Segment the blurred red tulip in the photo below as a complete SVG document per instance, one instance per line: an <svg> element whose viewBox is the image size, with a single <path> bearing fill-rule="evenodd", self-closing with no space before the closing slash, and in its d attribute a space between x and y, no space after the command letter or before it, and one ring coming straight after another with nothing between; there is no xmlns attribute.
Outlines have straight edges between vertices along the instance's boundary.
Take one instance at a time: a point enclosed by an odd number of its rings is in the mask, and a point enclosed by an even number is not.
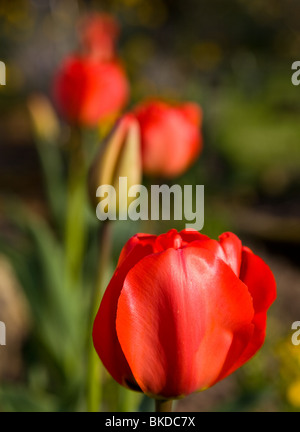
<svg viewBox="0 0 300 432"><path fill-rule="evenodd" d="M180 175L186 171L196 159L199 155L202 148L202 138L200 130L202 119L202 112L200 107L195 103L188 103L176 106L167 104L160 101L151 101L138 106L135 110L135 114L140 124L141 129L143 168L146 175L170 178Z"/></svg>
<svg viewBox="0 0 300 432"><path fill-rule="evenodd" d="M179 233L174 229L160 236L141 234L136 235L129 240L121 252L117 268L106 290L94 323L93 334L94 346L105 367L117 382L132 389L141 390L151 397L175 398L208 388L240 367L254 355L262 345L265 338L267 311L276 297L276 284L271 270L263 260L241 244L239 238L231 233L223 233L216 242L194 230L185 230Z"/></svg>
<svg viewBox="0 0 300 432"><path fill-rule="evenodd" d="M69 122L86 126L95 126L98 122L117 115L122 109L127 102L129 93L129 86L125 72L122 66L117 61L109 62L101 62L89 57L82 57L74 55L67 58L61 66L56 75L54 83L54 94L58 107L63 115Z"/></svg>
<svg viewBox="0 0 300 432"><path fill-rule="evenodd" d="M79 36L82 48L84 54L90 56L100 61L111 61L115 56L115 47L117 39L119 35L119 26L115 18L109 14L99 13L94 13L84 17L79 24Z"/></svg>

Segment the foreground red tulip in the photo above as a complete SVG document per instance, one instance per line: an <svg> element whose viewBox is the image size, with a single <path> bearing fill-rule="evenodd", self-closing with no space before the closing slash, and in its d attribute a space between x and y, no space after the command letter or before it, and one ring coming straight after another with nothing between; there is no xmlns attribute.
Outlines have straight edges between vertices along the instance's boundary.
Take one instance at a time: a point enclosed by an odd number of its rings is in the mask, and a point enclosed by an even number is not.
<svg viewBox="0 0 300 432"><path fill-rule="evenodd" d="M79 36L83 52L86 55L91 56L100 61L111 61L115 56L115 47L117 39L119 35L119 26L115 18L109 14L99 13L93 13L83 17L79 24Z"/></svg>
<svg viewBox="0 0 300 432"><path fill-rule="evenodd" d="M95 348L104 365L115 380L123 386L141 391L154 398L176 398L210 387L240 367L254 355L262 345L265 339L267 310L276 298L276 286L272 272L264 261L241 244L237 236L231 233L223 233L217 242L194 230L185 230L179 233L174 229L160 236L141 234L136 235L129 240L121 252L117 268L106 290L94 323L93 336Z"/></svg>
<svg viewBox="0 0 300 432"><path fill-rule="evenodd" d="M202 148L202 137L200 132L200 128L202 119L202 112L199 106L194 103L188 103L180 105L170 105L160 101L151 101L138 106L135 110L135 114L140 124L141 130L142 147L143 167L146 174L152 176L159 176L170 178L180 175L186 171L196 159L199 155Z"/></svg>
<svg viewBox="0 0 300 432"><path fill-rule="evenodd" d="M88 126L95 126L98 122L117 115L122 110L128 99L129 87L125 72L120 64L114 61L110 62L101 62L89 57L83 57L75 55L67 58L62 65L55 78L54 87L55 98L59 109L64 116L70 123Z"/></svg>

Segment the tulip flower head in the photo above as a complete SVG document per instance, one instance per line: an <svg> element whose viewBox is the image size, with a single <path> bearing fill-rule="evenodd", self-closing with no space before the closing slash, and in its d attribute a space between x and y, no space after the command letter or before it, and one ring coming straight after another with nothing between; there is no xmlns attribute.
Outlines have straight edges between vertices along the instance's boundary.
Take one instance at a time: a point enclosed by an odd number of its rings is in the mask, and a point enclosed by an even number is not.
<svg viewBox="0 0 300 432"><path fill-rule="evenodd" d="M78 55L74 55L66 58L57 73L55 78L54 87L54 94L58 107L65 118L71 123L86 126L96 126L98 122L104 121L112 116L115 116L122 110L128 99L129 87L126 75L122 66L116 61L104 62L100 62L91 57L83 57Z"/></svg>
<svg viewBox="0 0 300 432"><path fill-rule="evenodd" d="M158 177L171 178L178 176L184 173L198 157L202 148L202 138L200 129L202 120L202 112L200 107L195 103L187 103L179 105L171 105L161 101L149 101L137 106L134 112L140 124L141 130L143 169L145 174Z"/></svg>
<svg viewBox="0 0 300 432"><path fill-rule="evenodd" d="M103 13L95 13L84 16L80 22L78 27L80 40L83 53L96 59L102 61L109 61L115 58L115 45L120 32L119 25L114 16Z"/></svg>
<svg viewBox="0 0 300 432"><path fill-rule="evenodd" d="M92 13L83 17L78 24L79 43L78 52L65 58L57 71L54 81L54 95L58 108L63 116L72 124L95 127L99 122L109 120L118 116L128 101L129 91L129 85L125 70L117 58L115 47L119 32L119 24L112 15L101 13Z"/></svg>
<svg viewBox="0 0 300 432"><path fill-rule="evenodd" d="M238 237L232 233L223 233L217 242L194 230L172 231L159 235L137 234L129 240L122 250L116 270L105 292L94 323L93 338L95 348L106 369L118 383L126 387L141 391L154 398L175 399L210 387L236 370L251 358L262 346L265 338L267 312L276 297L276 286L273 274L266 263L241 243Z"/></svg>

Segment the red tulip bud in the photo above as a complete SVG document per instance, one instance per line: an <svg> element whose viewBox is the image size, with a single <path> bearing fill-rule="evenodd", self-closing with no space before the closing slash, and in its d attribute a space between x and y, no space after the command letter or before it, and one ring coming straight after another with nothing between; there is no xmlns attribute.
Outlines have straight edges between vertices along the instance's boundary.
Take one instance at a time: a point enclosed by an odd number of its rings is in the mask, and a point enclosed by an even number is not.
<svg viewBox="0 0 300 432"><path fill-rule="evenodd" d="M79 22L79 36L83 52L86 55L91 56L100 61L111 61L115 56L115 47L116 41L119 35L119 26L115 18L108 14L93 13L86 16Z"/></svg>
<svg viewBox="0 0 300 432"><path fill-rule="evenodd" d="M121 65L115 61L107 62L101 62L89 57L73 56L67 57L56 74L54 85L54 95L59 109L66 119L71 123L86 126L94 126L98 123L118 114L127 102L129 91L129 87L126 75Z"/></svg>
<svg viewBox="0 0 300 432"><path fill-rule="evenodd" d="M146 174L152 176L171 178L183 174L198 157L202 148L202 138L200 129L202 120L202 112L200 107L194 103L188 103L180 105L169 105L163 102L157 101L143 103L135 109L135 114L140 124L142 145L143 169Z"/></svg>

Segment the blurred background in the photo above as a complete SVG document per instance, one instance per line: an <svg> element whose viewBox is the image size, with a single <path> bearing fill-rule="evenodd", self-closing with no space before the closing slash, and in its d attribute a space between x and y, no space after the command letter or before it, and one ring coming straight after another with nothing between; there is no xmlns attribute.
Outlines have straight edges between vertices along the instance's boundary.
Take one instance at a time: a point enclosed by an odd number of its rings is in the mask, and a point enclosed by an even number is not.
<svg viewBox="0 0 300 432"><path fill-rule="evenodd" d="M0 0L0 58L6 65L6 86L0 86L0 321L6 322L7 346L0 346L0 411L84 411L85 358L80 358L86 336L85 320L76 309L77 296L71 299L60 291L60 230L51 217L45 177L45 159L55 179L64 168L56 164L57 157L68 138L68 127L59 118L60 129L57 144L46 149L37 144L29 112L29 101L37 94L46 96L53 105L52 92L53 76L63 58L77 48L76 21L87 11L109 12L119 20L121 30L117 51L129 76L131 91L128 109L142 99L152 96L181 101L190 100L199 103L203 110L203 152L192 168L172 183L205 185L205 224L202 232L216 239L223 231L233 231L271 266L277 282L278 298L270 310L266 341L262 350L245 366L207 391L192 395L176 403L176 411L300 411L300 348L291 344L291 324L300 319L300 273L299 264L300 224L300 89L291 84L291 64L300 58L300 4L295 0L213 0L209 2L202 0L106 0L98 1L18 0L11 2ZM106 377L104 384L102 410L151 410L147 401L139 395L121 390ZM86 293L94 281L97 264L97 221L94 209L89 208L87 216L90 229L84 271ZM114 224L111 274L121 249L128 238L144 227L129 221ZM174 227L181 229L185 224L164 221L149 228L157 234ZM64 197L58 182L56 191L63 209Z"/></svg>

